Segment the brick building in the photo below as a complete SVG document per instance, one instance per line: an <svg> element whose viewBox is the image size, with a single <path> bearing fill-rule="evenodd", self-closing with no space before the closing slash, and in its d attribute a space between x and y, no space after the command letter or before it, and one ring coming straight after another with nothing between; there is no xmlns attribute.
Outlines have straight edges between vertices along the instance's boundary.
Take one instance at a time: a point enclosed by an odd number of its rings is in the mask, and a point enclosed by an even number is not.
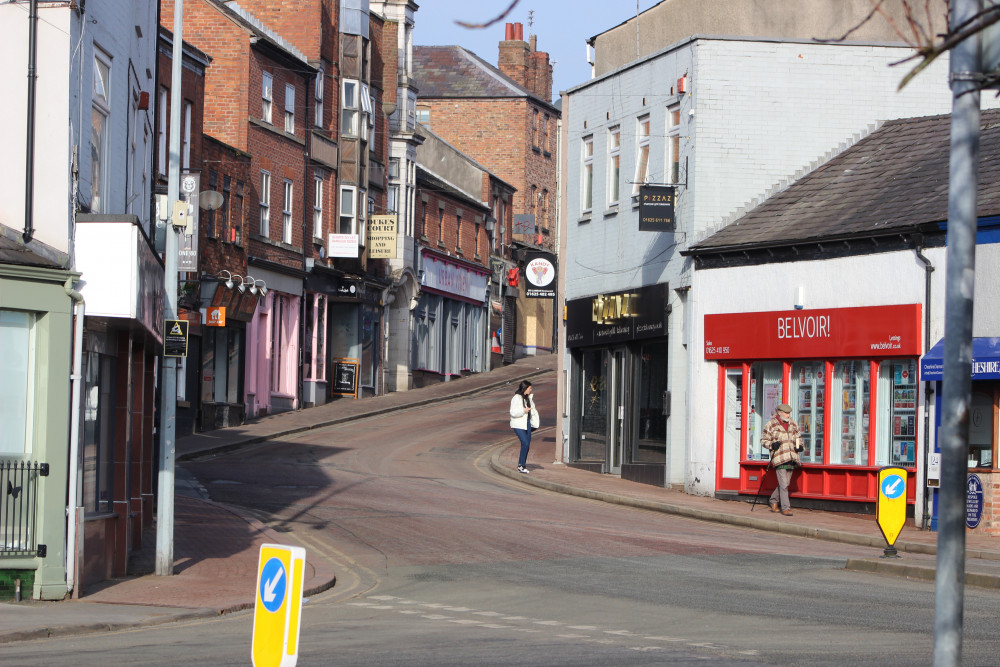
<svg viewBox="0 0 1000 667"><path fill-rule="evenodd" d="M502 235L496 258L505 266L494 275L506 283L507 269L522 264L526 250L554 250L556 171L556 126L561 112L550 103L552 82L547 53L537 51L535 35L524 41L521 24L507 24L505 39L499 43L498 69L460 46L418 46L414 48L414 74L419 91L416 116L427 127L515 188L513 199L505 204L513 211L514 225L509 236ZM524 298L524 291L504 283L503 361L511 361L514 357L552 351L554 326L552 300Z"/></svg>
<svg viewBox="0 0 1000 667"><path fill-rule="evenodd" d="M489 313L492 309L491 263L496 237L489 228L494 216L490 202L508 199L514 194L512 187L426 128L418 125L417 130L425 138L417 148L415 229L420 292L414 310L414 350L413 385L420 386L489 369L492 332ZM509 223L512 217L508 210L502 221Z"/></svg>
<svg viewBox="0 0 1000 667"><path fill-rule="evenodd" d="M239 5L206 0L185 2L184 38L213 58L205 82L205 132L215 140L213 162L204 164L203 185L215 175L217 187L224 191L229 177L228 205L216 212L210 228L227 236L206 241L206 249L221 245L216 254L219 265L203 267L201 298L204 308L226 307L225 327L221 319L209 318L201 357L202 427L237 425L251 416L298 408L300 400L299 351L307 220L312 221L313 203L305 155L309 104L318 68L261 19ZM161 17L173 16L173 2L162 2ZM244 172L246 160L234 150L249 157L249 173ZM233 222L234 203L239 220ZM241 269L244 249L246 254L245 268Z"/></svg>

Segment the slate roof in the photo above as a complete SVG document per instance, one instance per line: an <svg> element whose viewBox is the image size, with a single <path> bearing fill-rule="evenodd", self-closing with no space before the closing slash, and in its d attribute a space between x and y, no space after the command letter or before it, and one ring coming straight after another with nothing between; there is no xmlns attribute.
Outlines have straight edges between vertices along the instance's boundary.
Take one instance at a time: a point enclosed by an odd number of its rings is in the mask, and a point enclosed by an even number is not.
<svg viewBox="0 0 1000 667"><path fill-rule="evenodd" d="M413 77L417 84L420 98L514 98L529 97L550 106L552 102L539 97L504 74L498 69L473 53L459 46L415 46L413 52Z"/></svg>
<svg viewBox="0 0 1000 667"><path fill-rule="evenodd" d="M888 121L870 135L765 201L742 217L696 244L684 253L693 255L731 250L748 250L754 247L786 246L825 240L877 237L930 228L943 229L947 220L951 115L942 115ZM978 214L979 218L1000 215L1000 110L983 111L981 118Z"/></svg>

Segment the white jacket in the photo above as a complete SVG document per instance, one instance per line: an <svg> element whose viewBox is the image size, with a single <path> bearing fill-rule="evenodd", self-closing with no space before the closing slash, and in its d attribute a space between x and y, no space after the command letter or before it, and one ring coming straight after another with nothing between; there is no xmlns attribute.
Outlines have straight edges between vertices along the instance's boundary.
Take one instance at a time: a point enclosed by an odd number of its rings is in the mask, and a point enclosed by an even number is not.
<svg viewBox="0 0 1000 667"><path fill-rule="evenodd" d="M525 409L522 398L519 394L515 394L511 399L510 408L510 428L526 430L530 419L531 428L538 428L540 423L539 414L533 403L533 397L529 394L528 399L530 405L530 409Z"/></svg>

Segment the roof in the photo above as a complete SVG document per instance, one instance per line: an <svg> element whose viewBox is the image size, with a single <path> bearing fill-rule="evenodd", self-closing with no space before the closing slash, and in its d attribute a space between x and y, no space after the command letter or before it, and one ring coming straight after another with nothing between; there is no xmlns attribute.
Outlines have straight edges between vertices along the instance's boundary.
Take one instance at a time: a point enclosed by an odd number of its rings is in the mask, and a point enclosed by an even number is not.
<svg viewBox="0 0 1000 667"><path fill-rule="evenodd" d="M831 239L884 236L913 231L929 224L940 230L947 222L951 115L942 115L888 121L870 135L771 197L742 217L691 247L685 254L739 250L768 246L785 246ZM983 111L981 118L978 214L980 218L1000 215L1000 110Z"/></svg>
<svg viewBox="0 0 1000 667"><path fill-rule="evenodd" d="M552 107L551 101L542 99L504 74L498 69L471 52L460 46L415 46L413 52L413 77L416 81L420 98L529 98Z"/></svg>

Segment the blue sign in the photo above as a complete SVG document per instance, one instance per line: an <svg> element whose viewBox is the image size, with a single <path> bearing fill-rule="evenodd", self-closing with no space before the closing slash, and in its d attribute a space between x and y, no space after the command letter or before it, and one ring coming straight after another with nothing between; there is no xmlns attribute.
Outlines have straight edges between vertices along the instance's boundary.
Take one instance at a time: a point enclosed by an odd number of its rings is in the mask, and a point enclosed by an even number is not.
<svg viewBox="0 0 1000 667"><path fill-rule="evenodd" d="M984 500L983 486L980 478L975 474L968 475L967 490L966 523L969 529L973 529L977 527L982 519Z"/></svg>
<svg viewBox="0 0 1000 667"><path fill-rule="evenodd" d="M906 486L905 481L899 474L891 474L886 476L882 482L881 489L882 493L886 498L891 500L900 497L905 491Z"/></svg>
<svg viewBox="0 0 1000 667"><path fill-rule="evenodd" d="M279 610L284 602L287 582L285 567L280 559L272 557L265 563L260 576L259 591L260 600L267 611L273 613Z"/></svg>

